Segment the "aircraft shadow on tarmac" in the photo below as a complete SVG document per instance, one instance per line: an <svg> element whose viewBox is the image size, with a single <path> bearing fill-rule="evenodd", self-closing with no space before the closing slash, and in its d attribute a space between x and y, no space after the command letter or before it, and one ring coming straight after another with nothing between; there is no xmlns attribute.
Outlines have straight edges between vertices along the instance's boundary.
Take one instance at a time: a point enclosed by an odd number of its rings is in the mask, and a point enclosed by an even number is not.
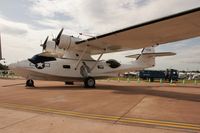
<svg viewBox="0 0 200 133"><path fill-rule="evenodd" d="M200 94L195 94L179 92L175 92L167 90L157 90L153 88L157 88L154 86L123 86L105 85L100 85L95 88L90 88L92 89L85 88L78 86L47 86L35 87L33 90L69 90L75 90L73 91L82 90L86 90L84 91L93 90L110 90L114 91L112 93L128 95L144 95L155 96L169 98L179 100L183 100L196 102L200 102ZM171 89L173 89L172 86Z"/></svg>

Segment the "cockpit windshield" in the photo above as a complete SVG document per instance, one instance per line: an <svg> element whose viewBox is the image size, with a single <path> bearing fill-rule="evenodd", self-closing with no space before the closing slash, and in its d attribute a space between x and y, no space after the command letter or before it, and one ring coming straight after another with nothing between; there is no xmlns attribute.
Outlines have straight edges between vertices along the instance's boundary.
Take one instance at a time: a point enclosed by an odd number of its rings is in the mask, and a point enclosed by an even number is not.
<svg viewBox="0 0 200 133"><path fill-rule="evenodd" d="M49 57L38 55L33 56L32 58L28 59L30 62L35 64L38 63L42 63L50 61L54 61L57 59L54 57Z"/></svg>

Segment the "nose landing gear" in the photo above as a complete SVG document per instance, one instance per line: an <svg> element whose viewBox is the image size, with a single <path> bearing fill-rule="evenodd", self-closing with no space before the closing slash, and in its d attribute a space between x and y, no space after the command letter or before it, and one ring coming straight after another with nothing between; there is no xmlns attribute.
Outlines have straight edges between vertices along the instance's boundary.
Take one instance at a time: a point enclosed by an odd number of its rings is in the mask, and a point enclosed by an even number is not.
<svg viewBox="0 0 200 133"><path fill-rule="evenodd" d="M30 79L26 81L26 87L36 87L34 85L34 81L31 79Z"/></svg>

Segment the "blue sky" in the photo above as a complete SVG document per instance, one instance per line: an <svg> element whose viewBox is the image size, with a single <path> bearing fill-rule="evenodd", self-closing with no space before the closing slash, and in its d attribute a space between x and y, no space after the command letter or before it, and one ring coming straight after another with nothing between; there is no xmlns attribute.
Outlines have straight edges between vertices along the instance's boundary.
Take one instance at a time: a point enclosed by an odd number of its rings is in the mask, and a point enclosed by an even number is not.
<svg viewBox="0 0 200 133"><path fill-rule="evenodd" d="M0 30L2 37L3 56L5 57L8 64L14 62L29 58L35 54L39 53L43 50L39 45L49 34L52 38L52 34L56 35L60 28L64 26L65 30L64 33L71 35L78 36L78 33L83 33L93 35L98 35L133 25L179 12L200 6L200 1L198 0L141 0L100 0L41 0L0 0ZM174 68L182 70L200 70L200 37L193 39L166 44L156 48L157 51L169 51L176 52L177 56L158 58L154 69L159 69ZM123 58L128 54L133 54L141 51L138 50L132 51L104 55L103 58L108 59L115 56L120 62L128 62L132 60Z"/></svg>

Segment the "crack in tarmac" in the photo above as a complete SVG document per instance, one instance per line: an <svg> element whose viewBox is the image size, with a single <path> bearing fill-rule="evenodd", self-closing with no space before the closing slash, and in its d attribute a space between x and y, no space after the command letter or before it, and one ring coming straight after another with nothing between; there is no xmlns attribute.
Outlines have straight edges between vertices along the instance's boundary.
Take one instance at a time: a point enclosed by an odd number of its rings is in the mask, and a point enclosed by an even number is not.
<svg viewBox="0 0 200 133"><path fill-rule="evenodd" d="M139 102L135 105L131 106L121 117L120 115L120 118L113 122L113 124L117 124L120 120L124 118L124 116L125 116L133 109L143 101L146 96L143 96Z"/></svg>
<svg viewBox="0 0 200 133"><path fill-rule="evenodd" d="M28 120L35 118L40 116L40 114L37 114L37 115L24 119L13 123L0 128L0 130L13 126Z"/></svg>

